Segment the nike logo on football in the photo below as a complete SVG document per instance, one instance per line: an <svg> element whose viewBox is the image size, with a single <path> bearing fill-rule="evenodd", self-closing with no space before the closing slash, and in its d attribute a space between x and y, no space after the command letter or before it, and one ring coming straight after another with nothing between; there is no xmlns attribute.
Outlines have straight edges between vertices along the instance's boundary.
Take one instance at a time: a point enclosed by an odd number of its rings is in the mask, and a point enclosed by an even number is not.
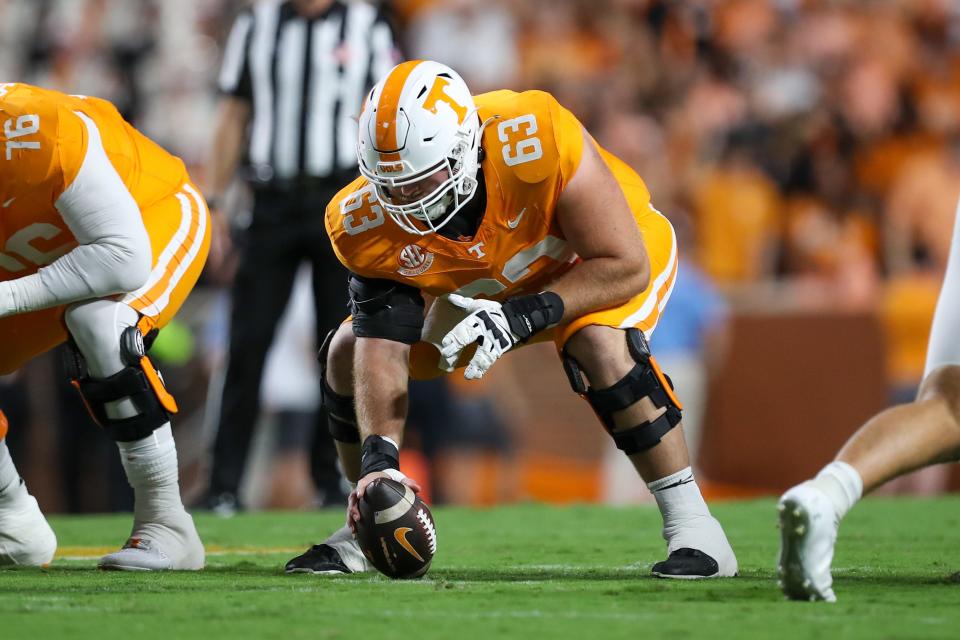
<svg viewBox="0 0 960 640"><path fill-rule="evenodd" d="M16 197L13 197L3 202L2 207L6 208L16 200Z"/></svg>
<svg viewBox="0 0 960 640"><path fill-rule="evenodd" d="M424 560L421 556L407 540L406 535L413 529L408 527L399 527L394 530L394 536L396 540L400 545L420 562L424 562Z"/></svg>
<svg viewBox="0 0 960 640"><path fill-rule="evenodd" d="M510 229L515 229L519 224L526 210L525 206L517 215L513 220L507 220L507 224Z"/></svg>

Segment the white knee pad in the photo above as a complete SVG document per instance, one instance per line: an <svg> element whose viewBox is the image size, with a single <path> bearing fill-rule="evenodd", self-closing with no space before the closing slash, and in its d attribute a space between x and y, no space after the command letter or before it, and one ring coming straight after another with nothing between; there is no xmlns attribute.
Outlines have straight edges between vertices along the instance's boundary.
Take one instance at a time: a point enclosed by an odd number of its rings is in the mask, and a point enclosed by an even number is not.
<svg viewBox="0 0 960 640"><path fill-rule="evenodd" d="M176 402L166 390L160 377L144 350L142 337L136 326L139 319L139 313L123 303L109 300L94 300L73 305L66 310L65 317L66 323L75 344L73 365L70 374L74 386L79 390L92 417L117 442L132 442L148 436L156 429L168 423L170 414L177 411Z"/></svg>
<svg viewBox="0 0 960 640"><path fill-rule="evenodd" d="M65 319L68 329L85 361L91 376L99 378L105 378L117 373L126 367L120 353L121 335L126 328L136 325L139 319L138 312L124 303L111 300L99 299L73 304L65 311Z"/></svg>

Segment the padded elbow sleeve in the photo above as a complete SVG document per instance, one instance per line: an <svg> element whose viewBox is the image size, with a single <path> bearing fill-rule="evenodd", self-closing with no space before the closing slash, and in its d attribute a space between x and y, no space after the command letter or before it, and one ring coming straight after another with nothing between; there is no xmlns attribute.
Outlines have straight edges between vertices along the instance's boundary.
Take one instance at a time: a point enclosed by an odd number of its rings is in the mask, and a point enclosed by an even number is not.
<svg viewBox="0 0 960 640"><path fill-rule="evenodd" d="M351 273L349 281L350 305L353 318L352 324L354 333L357 337L380 338L410 344L420 341L424 322L424 301L419 289L388 280L363 278Z"/></svg>

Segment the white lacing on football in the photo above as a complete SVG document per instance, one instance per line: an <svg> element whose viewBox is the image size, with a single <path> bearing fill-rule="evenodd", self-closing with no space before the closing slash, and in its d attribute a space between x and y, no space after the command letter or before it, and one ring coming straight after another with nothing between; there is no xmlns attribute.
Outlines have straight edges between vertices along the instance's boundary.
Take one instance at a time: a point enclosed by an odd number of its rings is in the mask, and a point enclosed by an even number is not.
<svg viewBox="0 0 960 640"><path fill-rule="evenodd" d="M423 509L420 509L417 514L417 518L423 526L428 539L431 555L435 554L437 547L437 540L435 527L431 519Z"/></svg>

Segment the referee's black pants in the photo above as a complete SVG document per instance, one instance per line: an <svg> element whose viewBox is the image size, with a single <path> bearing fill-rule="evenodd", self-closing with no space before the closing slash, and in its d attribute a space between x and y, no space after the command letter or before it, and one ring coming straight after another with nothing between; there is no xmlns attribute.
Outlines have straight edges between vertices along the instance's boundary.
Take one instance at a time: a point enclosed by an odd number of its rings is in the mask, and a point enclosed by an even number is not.
<svg viewBox="0 0 960 640"><path fill-rule="evenodd" d="M328 202L349 180L330 180L309 187L285 190L264 188L255 190L252 221L241 244L240 261L232 289L229 353L213 455L209 496L214 497L224 493L238 494L260 406L260 389L265 360L279 320L285 310L299 266L305 261L311 262L316 318L316 343L318 348L329 330L334 328L347 316L347 273L335 256L325 231L324 214ZM329 495L338 491L340 477L336 465L336 451L322 412L318 411L311 453L311 473L318 488Z"/></svg>

